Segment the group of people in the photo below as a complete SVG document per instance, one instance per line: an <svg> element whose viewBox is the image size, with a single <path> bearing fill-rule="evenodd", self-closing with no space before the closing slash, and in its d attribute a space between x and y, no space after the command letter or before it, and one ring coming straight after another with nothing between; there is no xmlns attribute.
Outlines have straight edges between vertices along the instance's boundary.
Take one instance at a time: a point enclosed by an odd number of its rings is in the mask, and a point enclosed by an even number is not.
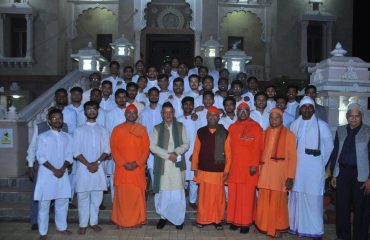
<svg viewBox="0 0 370 240"><path fill-rule="evenodd" d="M50 203L54 200L56 229L63 234L72 234L67 228L67 217L69 202L77 195L79 226L78 234L84 235L89 227L94 231L102 231L98 223L98 217L103 199L103 192L110 188L112 196L112 221L119 229L139 226L146 223L146 190L151 189L154 195L155 210L160 217L156 227L161 230L169 221L181 231L184 225L187 200L191 207L197 210L197 224L199 228L212 224L216 230L222 230L224 220L228 223L230 229L246 234L253 223L257 230L272 237L281 237L284 231L318 240L324 235L323 210L323 196L325 189L325 173L328 165L332 173L331 186L337 189L336 205L337 209L336 232L338 239L368 240L370 213L370 167L369 160L370 128L361 122L364 111L358 103L351 103L348 107L347 115L348 125L338 127L334 142L327 120L325 108L316 103L316 86L310 85L305 88L305 96L297 102L298 88L289 85L285 96L276 96L276 88L271 85L261 92L256 78L240 72L231 83L228 70L222 67L222 59L218 57L214 59L214 70L210 71L204 65L201 57L197 56L190 70L176 58L164 63L160 75L154 66L145 67L144 62L140 60L133 67L125 66L121 79L119 62L110 62L110 76L101 80L100 73L93 73L89 77L91 88L85 91L76 85L68 91L62 88L55 91L55 105L47 111L47 121L35 125L32 140L29 147L27 159L31 176L35 183L34 198L31 214L31 222L40 234L40 239L47 239ZM354 208L353 237L351 231L351 208Z"/></svg>

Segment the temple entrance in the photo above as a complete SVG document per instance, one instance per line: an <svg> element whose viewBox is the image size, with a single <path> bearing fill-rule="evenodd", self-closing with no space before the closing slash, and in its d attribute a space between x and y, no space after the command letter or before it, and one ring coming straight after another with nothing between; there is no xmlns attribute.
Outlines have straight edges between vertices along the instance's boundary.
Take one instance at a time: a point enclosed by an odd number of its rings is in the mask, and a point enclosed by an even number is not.
<svg viewBox="0 0 370 240"><path fill-rule="evenodd" d="M181 63L185 63L189 68L193 66L194 50L194 35L192 34L147 34L146 39L146 60L147 66L153 65L159 70L161 70L164 61L169 60L173 57L177 57Z"/></svg>

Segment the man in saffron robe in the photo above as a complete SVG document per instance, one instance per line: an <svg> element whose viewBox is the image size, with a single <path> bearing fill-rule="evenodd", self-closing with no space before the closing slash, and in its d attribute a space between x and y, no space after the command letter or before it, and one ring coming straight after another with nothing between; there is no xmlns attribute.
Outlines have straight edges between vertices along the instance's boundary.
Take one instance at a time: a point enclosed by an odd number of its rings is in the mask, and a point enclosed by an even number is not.
<svg viewBox="0 0 370 240"><path fill-rule="evenodd" d="M257 213L255 223L256 227L261 231L272 237L282 237L281 232L287 231L289 227L289 220L287 200L287 190L291 190L293 186L293 180L295 176L297 156L296 143L295 135L283 125L283 112L277 108L273 108L270 113L269 121L271 126L265 131L265 142L260 163L260 174L258 184L259 193L257 203Z"/></svg>
<svg viewBox="0 0 370 240"><path fill-rule="evenodd" d="M115 162L114 187L114 196L112 212L112 222L119 227L134 227L145 223L146 219L145 188L146 190L145 167L149 152L149 138L145 128L140 124L136 122L138 115L138 110L133 103L126 108L125 113L126 122L119 125L114 128L112 133L110 142L112 155Z"/></svg>
<svg viewBox="0 0 370 240"><path fill-rule="evenodd" d="M197 132L192 159L192 168L195 172L194 180L199 184L199 193L197 217L197 223L199 228L201 228L205 225L214 223L216 230L222 230L223 228L221 224L225 214L225 196L224 183L228 175L230 164L229 158L230 156L230 148L228 135L228 131L221 124L217 124L220 118L221 111L212 105L208 110L207 115L207 119L208 125L199 129Z"/></svg>
<svg viewBox="0 0 370 240"><path fill-rule="evenodd" d="M258 166L262 151L263 139L263 133L262 129L257 122L253 121L249 116L250 112L250 108L248 104L242 101L237 108L237 112L238 120L229 127L229 134L231 150L231 161L228 179L228 198L227 221L230 225L230 230L236 230L240 227L240 232L245 234L249 232L249 226L254 222L255 210L256 187L258 180Z"/></svg>

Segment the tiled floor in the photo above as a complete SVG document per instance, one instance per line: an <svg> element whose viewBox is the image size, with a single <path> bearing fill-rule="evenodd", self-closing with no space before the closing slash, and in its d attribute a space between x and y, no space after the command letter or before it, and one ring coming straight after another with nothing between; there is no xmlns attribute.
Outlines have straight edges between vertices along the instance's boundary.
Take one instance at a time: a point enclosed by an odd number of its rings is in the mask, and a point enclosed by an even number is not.
<svg viewBox="0 0 370 240"><path fill-rule="evenodd" d="M213 240L229 240L233 239L237 240L246 239L271 239L260 233L255 233L254 227L252 227L250 233L242 236L238 231L230 231L226 225L224 231L216 231L213 226L207 226L203 229L199 229L191 224L186 224L183 230L177 230L173 225L167 224L163 230L157 230L154 225L146 225L140 228L119 230L113 225L101 225L104 231L97 233L93 232L90 228L84 236L80 236L77 234L78 224L70 224L69 228L73 233L71 236L66 236L56 233L54 224L49 224L49 230L48 239L53 240L68 240L83 239L90 240L94 239L111 240L163 240L167 239L200 240L212 239ZM30 225L26 223L6 223L2 222L0 225L0 240L29 240L38 239L38 231L30 231ZM325 231L326 233L323 239L331 240L335 240L335 225L325 225ZM298 237L288 234L284 234L282 239L298 239Z"/></svg>

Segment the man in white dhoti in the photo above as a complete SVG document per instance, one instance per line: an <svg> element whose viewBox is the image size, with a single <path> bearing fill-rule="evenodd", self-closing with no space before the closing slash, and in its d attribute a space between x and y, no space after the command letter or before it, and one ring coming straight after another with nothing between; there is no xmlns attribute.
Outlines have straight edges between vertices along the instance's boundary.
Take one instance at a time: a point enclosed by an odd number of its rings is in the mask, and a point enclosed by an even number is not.
<svg viewBox="0 0 370 240"><path fill-rule="evenodd" d="M288 204L289 214L290 232L296 234L301 237L307 237L315 239L321 239L324 233L323 216L323 198L325 178L325 166L328 161L333 148L333 141L330 129L327 123L319 119L315 115L315 104L311 97L305 96L300 103L300 108L301 116L291 124L290 130L297 136L297 149L298 157L295 182L292 191L290 195Z"/></svg>
<svg viewBox="0 0 370 240"><path fill-rule="evenodd" d="M158 104L159 100L159 90L154 87L148 91L149 105L145 107L143 111L142 112L141 123L146 129L149 136L152 132L154 127L162 122L161 109L162 111L162 105ZM147 168L151 179L152 187L153 185L153 180L154 182L153 173L154 155L150 152L148 157L147 164Z"/></svg>
<svg viewBox="0 0 370 240"><path fill-rule="evenodd" d="M98 223L98 219L99 207L103 199L103 191L107 190L106 178L102 163L107 158L110 153L108 132L103 127L96 123L96 119L98 115L99 104L95 102L90 101L84 104L84 112L87 118L87 122L83 125L76 129L73 135L74 144L74 157L78 160L76 170L76 188L78 203L79 225L78 234L82 235L86 234L87 227L90 226L94 231L98 232L102 230Z"/></svg>
<svg viewBox="0 0 370 240"><path fill-rule="evenodd" d="M197 131L200 127L200 122L196 114L193 114L194 106L194 98L186 96L182 99L182 103L183 115L178 118L177 120L182 123L186 129L187 135L189 142L189 150L185 154L186 167L185 178L189 192L189 204L193 209L197 209L197 197L198 187L197 182L193 181L194 175L194 171L191 170L191 160L195 142Z"/></svg>
<svg viewBox="0 0 370 240"><path fill-rule="evenodd" d="M107 113L105 119L105 127L108 132L109 136L111 136L113 129L118 125L126 121L125 114L126 107L127 101L127 91L123 89L118 89L115 93L115 102L117 106ZM113 159L109 157L108 159L104 161L106 178L108 186L110 189L112 202L113 202L114 196L114 174L115 166L114 161Z"/></svg>
<svg viewBox="0 0 370 240"><path fill-rule="evenodd" d="M71 135L62 131L61 130L63 123L63 113L58 109L54 109L48 112L48 121L51 129L39 135L37 142L37 158L39 165L38 176L34 194L34 200L39 201L38 224L40 239L47 239L47 235L48 229L50 204L52 200L55 200L55 222L57 231L63 234L69 235L72 233L67 228L68 201L71 196L71 188L68 176L67 168L72 162L73 155L72 152L73 144Z"/></svg>
<svg viewBox="0 0 370 240"><path fill-rule="evenodd" d="M174 117L175 112L172 104L167 102L162 105L162 114L163 122L155 127L154 128L150 138L150 150L155 155L154 166L154 186L153 191L155 194L155 205L156 211L161 217L157 225L157 229L162 229L166 224L168 220L175 225L178 230L182 229L185 217L186 205L184 186L184 172L186 169L186 165L184 153L189 149L189 143L184 125L176 120Z"/></svg>

